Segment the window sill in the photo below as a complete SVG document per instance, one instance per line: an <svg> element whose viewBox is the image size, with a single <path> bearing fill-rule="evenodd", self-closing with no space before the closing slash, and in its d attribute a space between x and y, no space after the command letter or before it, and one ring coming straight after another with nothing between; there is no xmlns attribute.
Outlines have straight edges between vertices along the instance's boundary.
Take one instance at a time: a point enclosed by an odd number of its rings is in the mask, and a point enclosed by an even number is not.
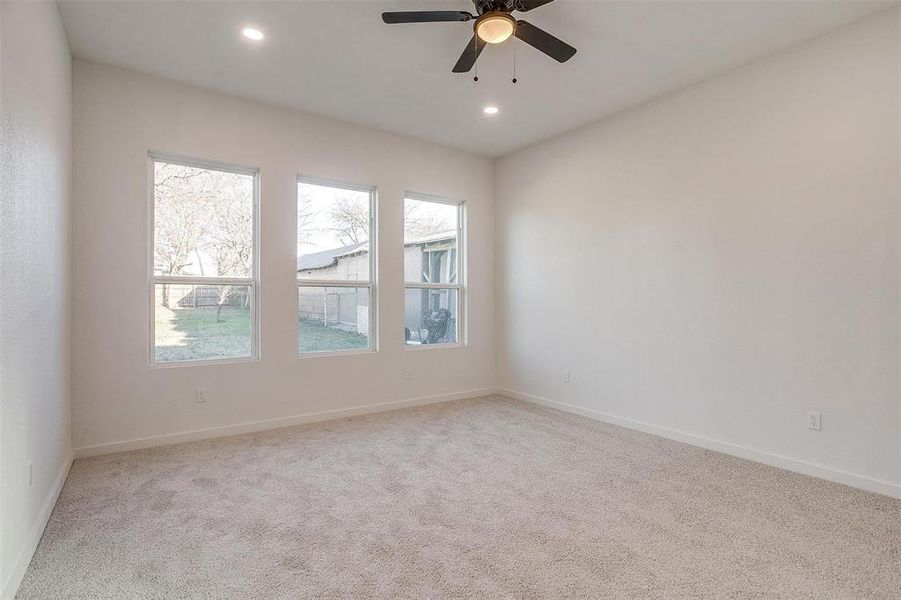
<svg viewBox="0 0 901 600"><path fill-rule="evenodd" d="M347 350L299 353L294 357L299 359L333 357L352 356L375 354L378 350L370 348L365 350Z"/></svg>
<svg viewBox="0 0 901 600"><path fill-rule="evenodd" d="M459 342L454 343L434 344L404 344L404 350L407 351L426 350L449 349L454 349L465 348L467 344Z"/></svg>
<svg viewBox="0 0 901 600"><path fill-rule="evenodd" d="M155 369L165 369L179 367L190 367L203 366L224 365L246 363L254 363L261 362L260 357L244 357L242 358L218 359L201 359L185 361L157 362L151 362L148 368Z"/></svg>

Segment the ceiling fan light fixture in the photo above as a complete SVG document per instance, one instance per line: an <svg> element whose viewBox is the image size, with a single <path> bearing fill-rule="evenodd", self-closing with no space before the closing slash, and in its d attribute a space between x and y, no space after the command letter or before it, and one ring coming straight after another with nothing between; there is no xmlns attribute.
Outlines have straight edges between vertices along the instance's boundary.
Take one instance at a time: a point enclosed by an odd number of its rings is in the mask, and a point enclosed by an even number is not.
<svg viewBox="0 0 901 600"><path fill-rule="evenodd" d="M516 20L508 14L499 12L486 14L479 18L475 26L476 35L486 43L497 44L506 40L514 33Z"/></svg>
<svg viewBox="0 0 901 600"><path fill-rule="evenodd" d="M383 23L393 24L455 22L472 22L473 33L451 72L466 73L472 70L484 48L489 44L500 44L514 36L519 40L561 63L568 61L576 52L575 48L527 21L515 19L510 13L514 11L527 12L552 2L554 0L472 0L478 15L465 11L452 10L448 11L416 11L382 12ZM513 84L517 81L514 68ZM477 75L473 80L478 81Z"/></svg>

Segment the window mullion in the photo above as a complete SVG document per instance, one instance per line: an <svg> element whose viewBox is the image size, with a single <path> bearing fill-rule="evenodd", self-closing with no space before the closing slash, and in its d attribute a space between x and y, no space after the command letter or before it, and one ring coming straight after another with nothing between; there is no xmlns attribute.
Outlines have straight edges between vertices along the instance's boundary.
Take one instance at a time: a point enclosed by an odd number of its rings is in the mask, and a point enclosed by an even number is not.
<svg viewBox="0 0 901 600"><path fill-rule="evenodd" d="M176 276L163 276L155 275L151 277L151 282L155 284L186 285L238 285L247 286L254 285L256 280L252 278L236 278L214 277Z"/></svg>
<svg viewBox="0 0 901 600"><path fill-rule="evenodd" d="M372 281L360 280L314 280L305 279L301 280L297 280L298 287L334 287L357 288L372 288L373 286Z"/></svg>
<svg viewBox="0 0 901 600"><path fill-rule="evenodd" d="M459 290L463 287L461 284L453 283L432 283L420 282L416 283L410 282L405 282L405 288L410 289L454 289Z"/></svg>

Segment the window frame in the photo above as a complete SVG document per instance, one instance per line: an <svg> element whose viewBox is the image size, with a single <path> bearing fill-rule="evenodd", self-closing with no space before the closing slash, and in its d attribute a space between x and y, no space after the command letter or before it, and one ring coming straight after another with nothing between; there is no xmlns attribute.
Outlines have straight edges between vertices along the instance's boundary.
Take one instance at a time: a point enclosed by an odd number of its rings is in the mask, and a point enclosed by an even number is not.
<svg viewBox="0 0 901 600"><path fill-rule="evenodd" d="M296 332L295 339L296 358L303 359L312 358L371 354L379 351L378 284L378 229L377 225L378 195L377 186L360 184L304 175L297 175L295 187L295 208L294 215L296 223L300 208L297 186L304 184L367 193L369 197L369 280L354 280L302 279L297 278L297 260L299 256L295 255L295 317ZM367 288L369 292L369 346L364 349L328 350L303 352L299 351L300 331L298 318L299 310L299 292L302 287L343 288ZM295 233L295 248L299 240Z"/></svg>
<svg viewBox="0 0 901 600"><path fill-rule="evenodd" d="M260 342L260 206L261 192L260 169L214 160L200 159L171 153L149 150L147 156L147 205L148 211L147 226L147 274L149 305L149 367L154 368L163 368L253 362L261 361ZM155 162L253 176L253 257L250 278L155 275L155 258L155 171L154 166ZM156 343L155 328L156 286L161 284L180 285L225 285L246 286L250 288L249 300L251 332L251 351L249 356L243 357L181 360L177 361L157 361L155 357Z"/></svg>
<svg viewBox="0 0 901 600"><path fill-rule="evenodd" d="M406 290L411 289L451 289L457 291L458 318L457 329L457 341L450 343L428 344L408 344L405 339L401 337L401 343L405 351L449 349L466 347L468 343L467 328L467 281L466 256L467 214L465 201L448 198L436 195L405 191L403 195L404 208L401 212L403 231L405 231L405 221L406 215L405 202L409 200L457 206L457 218L456 271L457 279L456 283L442 283L408 282L405 277L405 268L401 267L404 273L402 277L404 311ZM402 260L405 243L402 242Z"/></svg>

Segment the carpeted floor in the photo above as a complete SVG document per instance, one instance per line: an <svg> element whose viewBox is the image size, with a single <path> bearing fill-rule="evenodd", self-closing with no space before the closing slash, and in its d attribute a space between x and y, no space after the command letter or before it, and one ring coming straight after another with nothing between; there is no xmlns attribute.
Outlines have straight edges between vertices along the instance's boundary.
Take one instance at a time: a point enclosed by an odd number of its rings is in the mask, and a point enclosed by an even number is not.
<svg viewBox="0 0 901 600"><path fill-rule="evenodd" d="M17 597L22 598L306 598L310 597L725 598L898 598L901 590L901 501L876 495L574 416L502 398L485 398L76 461Z"/></svg>

